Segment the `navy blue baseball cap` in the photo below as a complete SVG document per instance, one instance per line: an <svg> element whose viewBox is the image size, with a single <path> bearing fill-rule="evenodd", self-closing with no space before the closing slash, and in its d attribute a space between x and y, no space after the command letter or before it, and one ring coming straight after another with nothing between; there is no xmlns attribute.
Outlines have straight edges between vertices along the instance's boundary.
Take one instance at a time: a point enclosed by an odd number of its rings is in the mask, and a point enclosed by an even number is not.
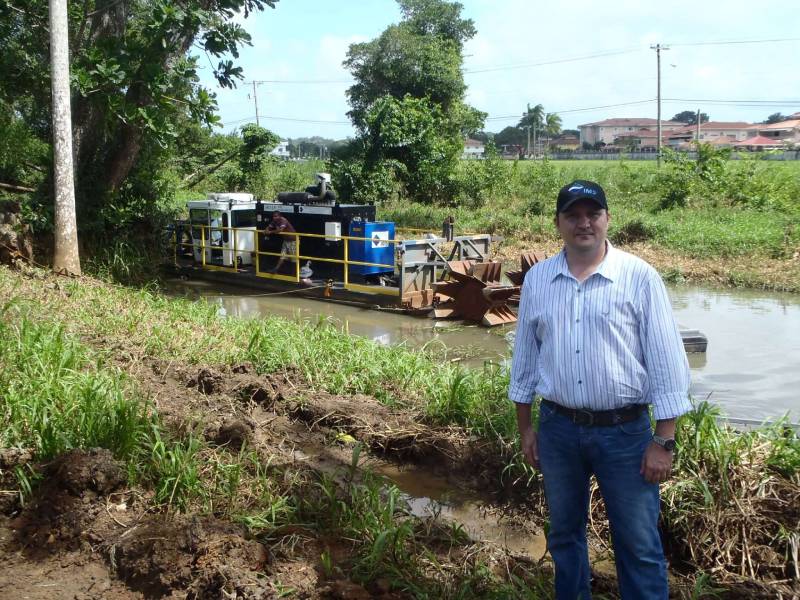
<svg viewBox="0 0 800 600"><path fill-rule="evenodd" d="M595 182L584 180L576 180L561 188L558 194L556 212L560 213L569 209L577 201L583 199L591 200L603 209L608 209L605 193L602 187Z"/></svg>

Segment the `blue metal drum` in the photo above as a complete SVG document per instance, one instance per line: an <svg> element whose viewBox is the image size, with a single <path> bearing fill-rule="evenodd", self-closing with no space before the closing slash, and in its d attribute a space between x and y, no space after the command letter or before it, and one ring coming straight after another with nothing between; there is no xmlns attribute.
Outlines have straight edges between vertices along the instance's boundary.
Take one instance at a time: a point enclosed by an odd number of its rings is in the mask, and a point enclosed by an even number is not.
<svg viewBox="0 0 800 600"><path fill-rule="evenodd" d="M368 238L370 240L350 240L348 250L350 261L377 263L387 265L394 265L395 244L388 241L395 239L395 222L376 222L352 221L350 225L349 236ZM383 267L356 265L351 265L349 273L359 275L377 275L386 274L391 275L394 271L394 267Z"/></svg>

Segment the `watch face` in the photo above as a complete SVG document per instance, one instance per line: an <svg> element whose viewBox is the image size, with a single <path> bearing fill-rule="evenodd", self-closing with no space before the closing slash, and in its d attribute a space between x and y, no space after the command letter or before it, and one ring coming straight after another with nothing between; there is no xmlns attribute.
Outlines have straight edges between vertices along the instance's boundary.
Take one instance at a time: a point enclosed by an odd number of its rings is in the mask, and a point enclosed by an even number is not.
<svg viewBox="0 0 800 600"><path fill-rule="evenodd" d="M674 439L665 439L663 445L664 449L668 451L673 451L675 447L676 443Z"/></svg>

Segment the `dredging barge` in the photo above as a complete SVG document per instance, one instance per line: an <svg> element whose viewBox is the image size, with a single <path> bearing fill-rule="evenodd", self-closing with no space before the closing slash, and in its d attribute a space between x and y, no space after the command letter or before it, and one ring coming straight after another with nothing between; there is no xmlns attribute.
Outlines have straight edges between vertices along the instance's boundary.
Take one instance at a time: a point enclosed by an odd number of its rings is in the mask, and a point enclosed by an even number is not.
<svg viewBox="0 0 800 600"><path fill-rule="evenodd" d="M330 175L319 173L316 184L301 192L280 192L274 202L259 201L250 193L213 193L205 199L188 202L189 219L176 221L170 231L173 272L181 277L196 278L247 287L269 293L280 293L412 314L430 314L437 318L461 318L490 326L516 322L516 312L511 308L518 300L521 283L527 269L545 256L534 253L523 254L520 270L505 273L511 284L502 281L501 263L490 260L492 243L498 239L489 234L455 235L453 219L446 220L440 233L396 228L392 221L376 221L376 206L340 203L329 187ZM699 331L683 331L682 335L687 352L706 352L707 339ZM269 226L283 217L294 231Z"/></svg>

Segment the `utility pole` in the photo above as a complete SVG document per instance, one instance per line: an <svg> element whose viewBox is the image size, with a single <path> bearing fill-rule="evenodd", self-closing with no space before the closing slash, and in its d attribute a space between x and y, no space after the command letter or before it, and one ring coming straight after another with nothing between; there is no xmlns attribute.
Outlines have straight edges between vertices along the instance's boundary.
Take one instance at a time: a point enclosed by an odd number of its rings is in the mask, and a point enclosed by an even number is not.
<svg viewBox="0 0 800 600"><path fill-rule="evenodd" d="M661 122L661 51L670 49L668 46L660 44L650 45L650 48L656 50L657 62L657 164L659 168L661 164L662 129Z"/></svg>
<svg viewBox="0 0 800 600"><path fill-rule="evenodd" d="M527 131L527 140L526 153L526 157L530 157L531 145L531 126L526 124L525 128Z"/></svg>
<svg viewBox="0 0 800 600"><path fill-rule="evenodd" d="M55 219L54 252L53 267L56 272L78 275L81 273L76 222L70 92L69 79L69 58L67 4L67 0L49 0L49 13L51 60L52 124L53 130Z"/></svg>
<svg viewBox="0 0 800 600"><path fill-rule="evenodd" d="M260 126L259 120L259 116L257 98L257 85L260 83L256 81L252 81L253 89L253 97L255 106L256 122L257 126Z"/></svg>
<svg viewBox="0 0 800 600"><path fill-rule="evenodd" d="M701 112L699 108L698 108L697 112L696 123L696 142L699 147L700 139L701 117Z"/></svg>

